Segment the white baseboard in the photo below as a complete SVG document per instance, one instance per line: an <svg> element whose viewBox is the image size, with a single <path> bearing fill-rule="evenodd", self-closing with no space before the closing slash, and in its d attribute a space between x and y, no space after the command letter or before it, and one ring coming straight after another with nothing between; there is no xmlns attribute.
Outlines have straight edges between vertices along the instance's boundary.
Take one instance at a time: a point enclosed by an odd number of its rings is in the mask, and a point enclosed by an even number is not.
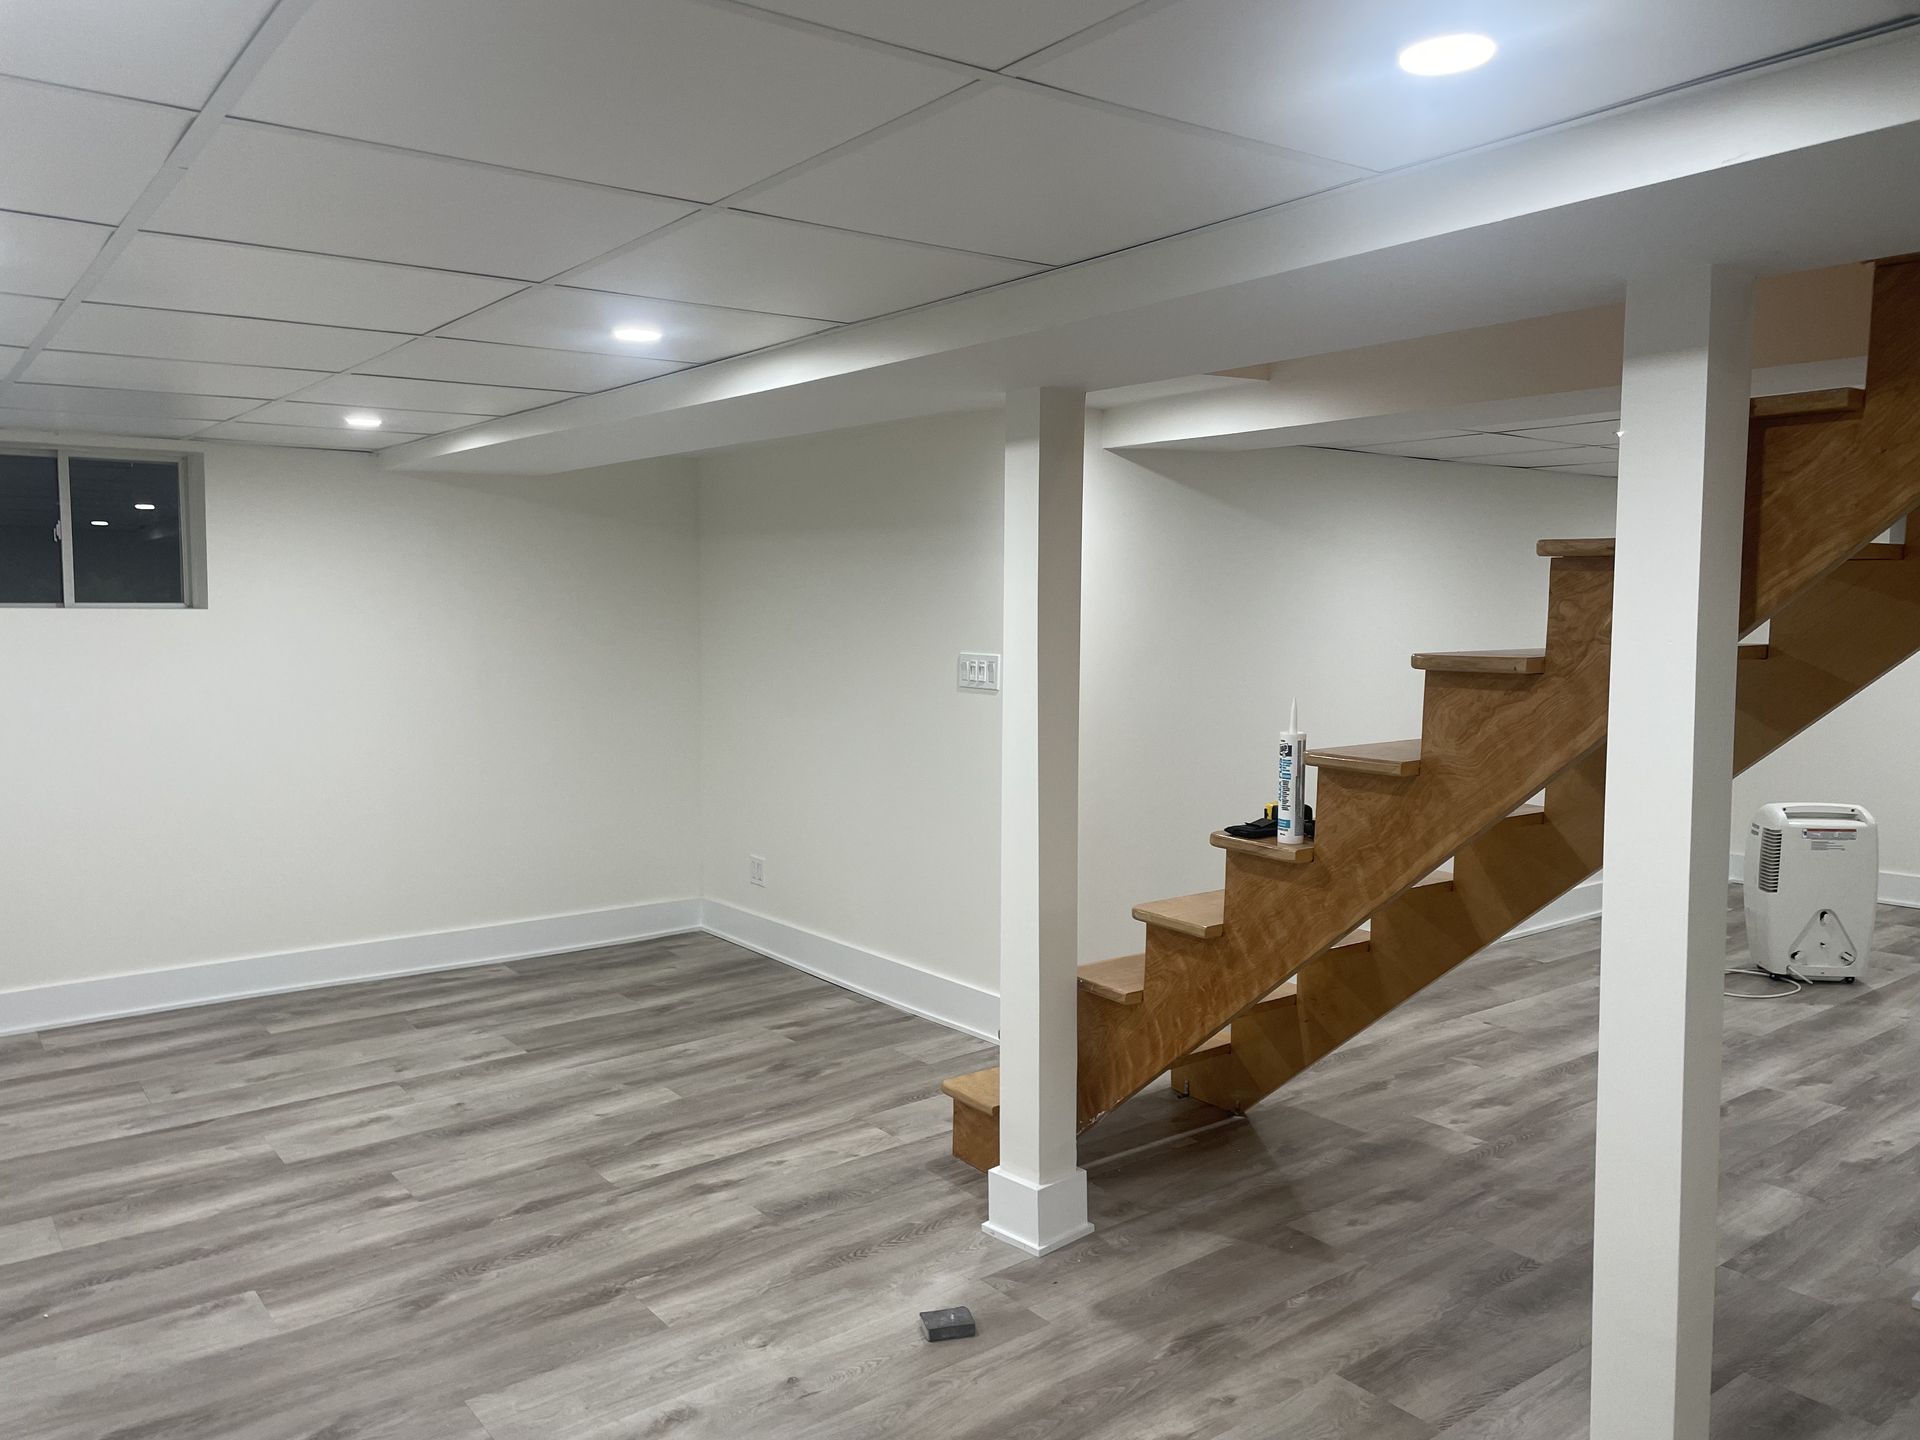
<svg viewBox="0 0 1920 1440"><path fill-rule="evenodd" d="M233 959L0 992L0 1034L24 1032L248 997L520 959L697 930L701 923L699 899L678 899L530 919L449 931L378 939L299 951Z"/></svg>
<svg viewBox="0 0 1920 1440"><path fill-rule="evenodd" d="M998 1038L999 1000L995 993L927 970L908 962L854 946L723 902L707 900L702 903L702 927L707 932L864 995L991 1042Z"/></svg>
<svg viewBox="0 0 1920 1440"><path fill-rule="evenodd" d="M1511 930L1504 938L1515 938L1557 928L1600 916L1602 903L1602 877L1597 875L1582 882Z"/></svg>

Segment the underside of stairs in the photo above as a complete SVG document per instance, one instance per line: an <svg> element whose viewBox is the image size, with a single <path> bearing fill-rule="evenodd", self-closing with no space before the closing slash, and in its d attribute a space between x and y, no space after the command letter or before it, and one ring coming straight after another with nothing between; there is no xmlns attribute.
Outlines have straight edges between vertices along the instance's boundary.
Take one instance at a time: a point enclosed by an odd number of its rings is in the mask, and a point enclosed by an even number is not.
<svg viewBox="0 0 1920 1440"><path fill-rule="evenodd" d="M1318 775L1315 841L1299 848L1213 835L1224 861L1223 889L1141 904L1132 913L1146 926L1143 952L1081 966L1078 1002L1078 1119L1082 1131L1164 1073L1178 1092L1233 1112L1245 1110L1600 868L1614 556L1611 539L1542 540L1551 574L1541 649L1415 654L1426 681L1420 738L1310 750ZM1920 263L1908 260L1876 267L1867 388L1755 399L1750 424L1740 633L1771 621L1766 642L1739 645L1735 768L1742 771L1920 649L1920 549L1876 540L1920 505ZM998 1072L990 1069L951 1079L954 1154L983 1170L998 1163Z"/></svg>

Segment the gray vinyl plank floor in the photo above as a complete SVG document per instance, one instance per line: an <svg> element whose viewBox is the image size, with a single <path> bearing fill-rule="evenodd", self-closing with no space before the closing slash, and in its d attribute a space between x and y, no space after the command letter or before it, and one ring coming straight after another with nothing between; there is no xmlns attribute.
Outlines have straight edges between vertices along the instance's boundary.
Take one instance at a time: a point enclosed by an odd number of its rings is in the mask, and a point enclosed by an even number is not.
<svg viewBox="0 0 1920 1440"><path fill-rule="evenodd" d="M0 1437L27 1440L619 1440L653 1436L845 1440L925 1434L999 1440L1572 1440L1585 1435L1598 929L1590 922L1497 946L1241 1119L1151 1089L1083 1139L1097 1234L1038 1261L983 1236L984 1178L949 1157L942 1076L992 1062L991 1049L708 937L693 936L119 1020L0 1041ZM1715 1440L1913 1440L1920 1428L1920 1036L1920 912L1883 909L1872 984L1728 1005ZM915 1312L967 1303L978 1338L928 1346Z"/></svg>

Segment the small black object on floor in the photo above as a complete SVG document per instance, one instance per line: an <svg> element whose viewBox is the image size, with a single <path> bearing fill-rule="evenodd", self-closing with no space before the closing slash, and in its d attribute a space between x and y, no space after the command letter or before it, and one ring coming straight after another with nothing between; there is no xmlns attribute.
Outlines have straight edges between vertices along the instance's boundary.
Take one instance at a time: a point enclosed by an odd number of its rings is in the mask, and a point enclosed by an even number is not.
<svg viewBox="0 0 1920 1440"><path fill-rule="evenodd" d="M969 1308L962 1306L919 1313L920 1323L926 1339L931 1342L975 1336L977 1332L974 1320Z"/></svg>

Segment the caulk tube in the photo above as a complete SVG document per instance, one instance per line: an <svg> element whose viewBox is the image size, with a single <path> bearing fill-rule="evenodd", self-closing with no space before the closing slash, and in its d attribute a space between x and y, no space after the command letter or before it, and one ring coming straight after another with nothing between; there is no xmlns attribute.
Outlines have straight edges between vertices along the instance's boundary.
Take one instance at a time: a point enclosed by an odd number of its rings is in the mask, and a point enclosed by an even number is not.
<svg viewBox="0 0 1920 1440"><path fill-rule="evenodd" d="M1305 737L1298 727L1297 700L1290 707L1288 726L1279 738L1277 789L1277 841L1282 844L1304 844L1304 769Z"/></svg>

